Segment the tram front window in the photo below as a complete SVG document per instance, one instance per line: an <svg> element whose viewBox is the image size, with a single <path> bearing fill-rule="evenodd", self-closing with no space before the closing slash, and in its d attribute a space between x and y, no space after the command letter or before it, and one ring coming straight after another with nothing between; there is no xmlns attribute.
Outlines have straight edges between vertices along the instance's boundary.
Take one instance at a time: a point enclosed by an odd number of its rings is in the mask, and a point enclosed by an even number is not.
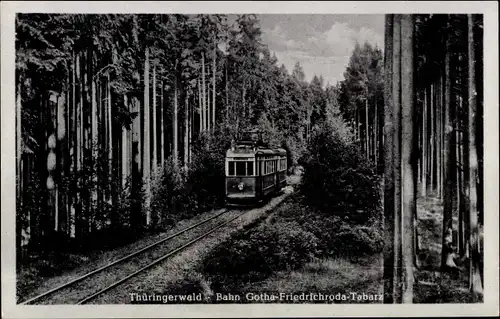
<svg viewBox="0 0 500 319"><path fill-rule="evenodd" d="M236 175L238 176L242 176L246 175L245 169L246 163L247 162L236 162Z"/></svg>

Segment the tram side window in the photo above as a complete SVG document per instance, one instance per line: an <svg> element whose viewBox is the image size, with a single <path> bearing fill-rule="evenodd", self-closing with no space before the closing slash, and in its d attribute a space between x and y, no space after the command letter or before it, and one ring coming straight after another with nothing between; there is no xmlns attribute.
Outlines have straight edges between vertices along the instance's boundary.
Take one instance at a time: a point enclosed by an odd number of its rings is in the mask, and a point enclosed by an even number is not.
<svg viewBox="0 0 500 319"><path fill-rule="evenodd" d="M235 162L233 161L229 161L228 164L229 167L228 171L228 175L230 176L234 176L235 174L235 165L234 167Z"/></svg>
<svg viewBox="0 0 500 319"><path fill-rule="evenodd" d="M247 175L251 176L254 175L253 168L253 162L248 162L246 163L247 165Z"/></svg>

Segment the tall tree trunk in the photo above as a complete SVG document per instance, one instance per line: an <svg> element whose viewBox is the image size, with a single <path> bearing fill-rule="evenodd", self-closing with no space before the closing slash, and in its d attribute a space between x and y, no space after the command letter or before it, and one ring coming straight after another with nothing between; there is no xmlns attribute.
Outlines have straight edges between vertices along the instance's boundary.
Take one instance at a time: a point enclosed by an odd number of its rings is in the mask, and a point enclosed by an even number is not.
<svg viewBox="0 0 500 319"><path fill-rule="evenodd" d="M226 101L225 105L226 111L226 120L230 119L229 118L229 112L228 114L229 106L229 100L228 83L228 72L227 67L228 69L228 62L226 58L225 69L225 95Z"/></svg>
<svg viewBox="0 0 500 319"><path fill-rule="evenodd" d="M97 96L96 79L92 76L91 92L92 98L91 96L92 120L92 158L94 169L97 169L98 165L99 151L98 153L99 141L99 133L98 118L99 110L97 102ZM97 208L98 198L98 189L99 191L98 183L99 179L98 174L93 174L93 178L92 197L93 206Z"/></svg>
<svg viewBox="0 0 500 319"><path fill-rule="evenodd" d="M144 76L144 143L143 166L143 176L145 184L145 196L146 226L147 226L151 223L150 206L151 184L150 181L151 177L150 172L151 168L150 151L151 151L150 138L151 131L150 126L150 117L149 94L149 48L146 48L145 53Z"/></svg>
<svg viewBox="0 0 500 319"><path fill-rule="evenodd" d="M207 131L211 131L212 124L211 123L211 112L212 114L211 108L212 110L211 103L211 92L210 94L211 88L211 81L209 73L207 76L206 87L206 107L207 127ZM209 71L210 70L209 63L207 66L207 70Z"/></svg>
<svg viewBox="0 0 500 319"><path fill-rule="evenodd" d="M212 71L213 72L212 77L212 105L212 122L213 130L215 130L216 107L216 44L215 35L214 37L214 42Z"/></svg>
<svg viewBox="0 0 500 319"><path fill-rule="evenodd" d="M474 26L474 16L468 13L468 75L469 73L468 92L469 99L468 108L468 123L469 137L468 141L469 153L469 165L468 169L469 181L468 189L469 193L469 212L470 216L469 220L470 236L469 242L470 248L470 263L469 267L470 271L469 282L473 301L477 301L478 297L483 291L480 273L479 262L480 258L479 243L478 213L477 202L477 182L479 178L478 173L478 160L476 144L476 130L477 124L476 120L477 102L475 57Z"/></svg>
<svg viewBox="0 0 500 319"><path fill-rule="evenodd" d="M417 182L415 168L417 162L417 158L415 152L416 136L413 122L415 111L414 103L415 95L413 84L414 70L414 15L403 15L401 21L401 33L402 37L401 44L401 87L402 127L401 150L402 172L402 236L403 282L403 289L402 293L403 303L413 303L414 268L414 219L416 212L416 198L415 194Z"/></svg>
<svg viewBox="0 0 500 319"><path fill-rule="evenodd" d="M443 155L444 151L443 146L443 136L444 138L443 129L443 117L444 113L443 109L444 107L443 98L444 94L443 85L443 76L441 75L439 80L440 84L439 107L439 116L438 114L439 122L439 128L438 132L439 140L438 148L439 152L439 175L438 179L439 183L439 198L442 199L443 197L443 188L444 190L443 183Z"/></svg>
<svg viewBox="0 0 500 319"><path fill-rule="evenodd" d="M395 261L395 239L394 182L394 171L395 161L393 143L394 104L393 95L393 79L391 75L393 74L393 61L394 57L393 53L394 20L394 15L388 13L385 17L385 34L384 73L388 75L385 82L384 91L384 157L384 238L384 265L383 269L384 287L384 303L393 303L397 300L395 294L396 275L395 270L396 266ZM357 113L356 111L355 122L355 131L357 140Z"/></svg>
<svg viewBox="0 0 500 319"><path fill-rule="evenodd" d="M430 102L430 184L430 188L431 192L434 192L435 188L434 187L434 168L435 170L434 162L435 156L434 158L435 140L435 134L434 136L435 128L435 120L434 122L435 114L435 95L434 84L431 84Z"/></svg>
<svg viewBox="0 0 500 319"><path fill-rule="evenodd" d="M84 162L87 169L92 167L92 113L91 87L93 67L93 54L92 47L90 46L84 51L85 55L85 59L84 88L85 94L84 138L85 143L84 144L85 151ZM92 200L92 192L93 186L91 180L87 182L90 186L90 190L86 194L87 209L90 213L87 221L89 233L92 231L92 218L96 213L92 211L96 210ZM91 175L95 175L93 171Z"/></svg>
<svg viewBox="0 0 500 319"><path fill-rule="evenodd" d="M204 121L203 110L203 96L201 84L201 80L199 78L198 81L198 91L199 117L199 131L200 133L203 132L203 125Z"/></svg>
<svg viewBox="0 0 500 319"><path fill-rule="evenodd" d="M76 176L76 119L75 88L75 63L76 59L74 51L71 60L71 68L70 66L71 74L71 101L69 115L69 130L68 134L69 142L69 152L70 160L69 175ZM76 204L77 194L76 196L75 182L73 178L70 184L68 190L70 194L69 213L69 234L72 239L76 236L75 232Z"/></svg>
<svg viewBox="0 0 500 319"><path fill-rule="evenodd" d="M114 173L113 160L114 162L113 155L113 127L112 122L113 124L112 115L113 117L112 110L112 100L110 80L110 75L108 72L107 77L107 91L106 89L107 95L107 105L108 137L108 153L109 169L109 173L111 178L111 182L113 182L115 178ZM114 205L111 198L111 193L113 192L111 184L110 186L109 193L110 197L109 200L111 205Z"/></svg>
<svg viewBox="0 0 500 319"><path fill-rule="evenodd" d="M161 140L160 145L161 145L160 150L160 155L161 167L163 168L164 163L165 159L165 140L164 119L164 84L163 80L161 80L160 99L160 136Z"/></svg>
<svg viewBox="0 0 500 319"><path fill-rule="evenodd" d="M185 95L184 108L184 147L183 158L184 156L183 162L186 169L187 169L188 162L189 148L189 94L187 91Z"/></svg>
<svg viewBox="0 0 500 319"><path fill-rule="evenodd" d="M126 188L126 184L129 174L130 174L129 169L130 162L129 155L130 139L129 135L130 131L125 128L127 127L122 126L122 150L121 148L122 154L122 170L121 168L122 174L122 189ZM124 103L124 108L128 111L130 111L127 95L125 94L123 95Z"/></svg>
<svg viewBox="0 0 500 319"><path fill-rule="evenodd" d="M467 102L462 104L462 123L461 127L462 135L462 139L461 143L462 149L462 173L463 187L462 191L463 197L463 206L462 210L464 219L465 257L470 258L470 235L471 237L470 226L469 193L469 186L470 182L469 175L469 164L470 160L469 155L469 136L470 132L468 126L468 122L469 102ZM462 89L463 89L464 101L471 98L467 95L469 94L468 81L464 81ZM468 71L468 64L467 69Z"/></svg>
<svg viewBox="0 0 500 319"><path fill-rule="evenodd" d="M173 165L175 170L177 170L178 164L178 97L178 93L179 87L178 89L179 82L177 69L178 67L177 62L176 60L175 73L174 95L174 99L173 122L173 148L172 153L173 151Z"/></svg>
<svg viewBox="0 0 500 319"><path fill-rule="evenodd" d="M465 243L466 243L464 226L465 214L464 210L465 206L464 192L463 171L464 166L463 155L463 145L464 141L462 132L462 127L461 114L463 107L463 99L461 93L458 97L456 122L457 140L457 162L458 166L457 171L457 201L459 226L458 233L458 248L459 254L462 258L465 254ZM459 76L459 86L462 87L462 76Z"/></svg>
<svg viewBox="0 0 500 319"><path fill-rule="evenodd" d="M77 166L77 162L76 147L77 143L76 109L76 80L75 82L76 74L76 57L74 51L73 53L71 67L71 73L72 93L71 106L70 117L71 121L70 132L70 154L71 160L70 169L71 175L76 176ZM76 181L73 179L71 182L70 191L71 195L70 212L70 237L76 237L76 217L77 201L78 197L76 187Z"/></svg>
<svg viewBox="0 0 500 319"><path fill-rule="evenodd" d="M378 126L378 115L377 102L375 98L375 111L374 109L375 114L373 134L374 138L372 139L374 140L373 147L374 151L373 152L374 162L378 167L378 140L377 136Z"/></svg>
<svg viewBox="0 0 500 319"><path fill-rule="evenodd" d="M22 210L23 204L23 179L24 175L23 170L23 163L22 156L23 152L22 121L22 77L20 74L17 79L16 94L16 123L15 121L16 129L16 250L18 253L18 260L25 260L26 254L26 247L29 241L29 231L26 226L25 220L29 219L29 216L22 214L25 212Z"/></svg>
<svg viewBox="0 0 500 319"><path fill-rule="evenodd" d="M132 207L130 215L130 225L142 225L141 216L141 210L142 212L141 201L137 199L139 199L141 179L142 179L140 169L140 136L141 124L140 117L138 114L132 121L132 151L131 182L131 196L134 200L132 203ZM131 100L131 111L133 112L140 113L140 103L137 97L133 96Z"/></svg>
<svg viewBox="0 0 500 319"><path fill-rule="evenodd" d="M424 88L423 110L422 123L422 163L421 174L422 176L421 181L421 195L424 199L426 197L427 189L427 146L427 88Z"/></svg>
<svg viewBox="0 0 500 319"><path fill-rule="evenodd" d="M67 147L66 114L67 107L66 103L66 98L67 92L62 92L57 99L57 142L58 146L57 148L58 170L58 186L56 190L58 199L57 212L57 230L66 236L67 232L67 193L64 188L60 189L61 182L66 178L66 167L68 159L67 156L68 152ZM66 91L67 87L63 89Z"/></svg>
<svg viewBox="0 0 500 319"><path fill-rule="evenodd" d="M202 131L206 130L208 125L207 122L207 103L206 94L207 94L206 90L205 71L205 56L203 51L202 54L202 93L203 113L203 127Z"/></svg>
<svg viewBox="0 0 500 319"><path fill-rule="evenodd" d="M50 91L49 94L47 114L46 137L47 135L47 176L46 185L48 193L48 206L47 204L48 212L47 217L50 226L46 230L49 236L55 231L57 231L57 224L58 220L57 211L57 187L58 189L57 180L57 162L58 160L56 155L58 143L57 142L57 104L58 98L57 93Z"/></svg>
<svg viewBox="0 0 500 319"><path fill-rule="evenodd" d="M394 107L393 116L393 151L394 163L393 167L394 173L394 230L395 236L394 240L395 280L395 303L402 303L402 269L403 265L402 252L402 231L401 226L402 214L401 209L402 205L401 198L401 84L400 80L401 68L401 23L402 19L401 15L395 15L394 20L393 64L393 109Z"/></svg>
<svg viewBox="0 0 500 319"><path fill-rule="evenodd" d="M442 109L441 100L441 96L442 92L441 87L441 77L440 75L437 81L436 112L436 189L437 197L441 199L441 128L440 130L441 122Z"/></svg>
<svg viewBox="0 0 500 319"><path fill-rule="evenodd" d="M83 100L81 74L81 65L80 54L77 54L76 67L76 74L78 91L77 102L77 144L77 171L82 172L83 147L82 140L83 135L82 118ZM77 231L81 238L84 234L83 220L84 219L83 198L81 190L83 188L80 188L77 194L78 198L77 221ZM83 180L79 180L79 184L83 183Z"/></svg>
<svg viewBox="0 0 500 319"><path fill-rule="evenodd" d="M444 141L444 171L445 181L444 185L443 222L441 262L442 269L446 268L446 263L448 256L452 251L450 246L453 242L449 242L449 236L452 235L453 198L454 196L456 160L454 147L455 143L454 137L455 133L453 129L454 113L451 98L451 86L450 57L450 41L449 36L447 36L446 43L446 51L444 64L445 72L444 103L443 107L444 117L444 126L445 130Z"/></svg>
<svg viewBox="0 0 500 319"><path fill-rule="evenodd" d="M152 136L153 142L153 151L152 166L153 172L156 171L157 165L157 156L158 158L157 150L158 152L157 145L158 138L157 131L157 116L156 95L156 64L153 64L153 77L152 81L153 89L153 97L152 95L153 109L152 107L153 112L152 116L153 122L152 121L153 128L153 132Z"/></svg>
<svg viewBox="0 0 500 319"><path fill-rule="evenodd" d="M368 160L370 157L369 137L369 131L368 114L369 110L368 109L368 86L366 89L365 114L365 138L366 152L366 156Z"/></svg>

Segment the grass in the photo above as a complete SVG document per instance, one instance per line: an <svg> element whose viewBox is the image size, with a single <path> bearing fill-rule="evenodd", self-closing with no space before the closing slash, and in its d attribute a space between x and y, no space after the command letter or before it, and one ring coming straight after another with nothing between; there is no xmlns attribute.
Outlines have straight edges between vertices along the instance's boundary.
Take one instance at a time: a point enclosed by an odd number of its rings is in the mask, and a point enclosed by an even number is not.
<svg viewBox="0 0 500 319"><path fill-rule="evenodd" d="M301 269L292 271L283 271L277 272L267 279L263 281L247 285L241 289L242 293L249 292L280 292L289 295L299 295L302 293L320 293L324 295L335 296L326 301L330 303L381 303L380 299L383 292L382 273L382 259L380 254L376 254L354 262L344 258L325 258L306 263ZM280 302L290 302L286 298ZM326 302L323 300L317 302Z"/></svg>

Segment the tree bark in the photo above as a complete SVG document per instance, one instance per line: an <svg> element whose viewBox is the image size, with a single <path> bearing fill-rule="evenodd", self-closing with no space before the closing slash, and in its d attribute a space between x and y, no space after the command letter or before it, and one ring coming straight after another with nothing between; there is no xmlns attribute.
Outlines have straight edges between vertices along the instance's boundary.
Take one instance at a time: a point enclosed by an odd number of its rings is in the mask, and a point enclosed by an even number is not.
<svg viewBox="0 0 500 319"><path fill-rule="evenodd" d="M199 117L199 133L203 132L203 125L204 121L203 110L203 97L201 84L201 80L199 78L198 80L198 91Z"/></svg>
<svg viewBox="0 0 500 319"><path fill-rule="evenodd" d="M225 69L225 94L226 102L225 106L226 110L226 120L230 119L229 118L229 100L228 83L228 70L227 72L228 65L228 61L226 58Z"/></svg>
<svg viewBox="0 0 500 319"><path fill-rule="evenodd" d="M436 110L436 192L439 199L441 198L441 117L442 113L441 96L442 92L441 87L441 77L440 75L437 81Z"/></svg>
<svg viewBox="0 0 500 319"><path fill-rule="evenodd" d="M76 116L76 80L75 82L76 74L76 57L74 51L73 53L71 67L71 75L72 93L71 106L70 117L71 121L69 139L70 137L70 156L71 160L70 169L70 173L75 177L77 168L76 165L77 161L76 150L77 135ZM70 237L73 238L76 236L76 215L77 195L75 181L72 179L70 189L71 194L70 205Z"/></svg>
<svg viewBox="0 0 500 319"><path fill-rule="evenodd" d="M76 77L78 90L77 103L77 170L78 172L82 172L83 152L83 102L81 68L81 55L77 53L76 68ZM81 190L82 190L83 178L78 181L80 187L77 193L78 198L77 203L77 215L76 219L77 223L76 230L78 233L78 237L84 236L85 227L83 223L84 221L85 210L84 207L84 202Z"/></svg>
<svg viewBox="0 0 500 319"><path fill-rule="evenodd" d="M150 125L150 116L149 93L149 48L146 48L145 53L144 76L144 143L143 166L143 175L145 186L145 195L146 227L151 223L150 206L151 184L150 182L151 176L150 172L151 168L150 150L151 152L150 137L151 132Z"/></svg>
<svg viewBox="0 0 500 319"><path fill-rule="evenodd" d="M373 147L374 151L373 152L374 162L378 167L378 141L377 137L378 125L378 115L377 102L375 98L375 116L374 123L373 128L374 126L373 133L373 137L374 135L373 142L374 140Z"/></svg>
<svg viewBox="0 0 500 319"><path fill-rule="evenodd" d="M401 21L401 34L402 38L401 43L401 91L402 123L401 127L402 131L401 148L402 174L402 240L403 284L402 298L403 303L413 303L414 268L414 219L416 212L416 198L415 193L417 181L415 171L417 157L414 151L416 142L416 136L413 122L415 111L414 105L415 95L413 84L414 70L414 57L413 53L414 47L414 15L403 15Z"/></svg>
<svg viewBox="0 0 500 319"><path fill-rule="evenodd" d="M212 118L212 124L213 130L215 130L215 126L216 108L216 44L215 35L214 38L214 43L212 67Z"/></svg>
<svg viewBox="0 0 500 319"><path fill-rule="evenodd" d="M468 188L469 196L468 208L470 216L469 220L470 236L469 242L470 248L470 263L469 268L470 270L469 283L473 301L477 301L478 297L483 291L480 273L479 264L480 257L479 244L478 212L477 203L477 182L479 178L478 173L478 160L476 144L476 129L477 125L476 120L477 102L475 57L474 26L474 16L468 13L468 75L468 93L469 98L468 109L468 121L469 137L468 141L469 155L469 166L468 168L469 182Z"/></svg>
<svg viewBox="0 0 500 319"><path fill-rule="evenodd" d="M92 159L94 168L97 169L99 156L98 152L99 140L99 135L98 118L99 110L97 102L97 96L96 79L92 76L91 90L91 94L92 122ZM92 197L93 206L97 208L98 200L98 183L99 179L98 174L94 174L93 179Z"/></svg>
<svg viewBox="0 0 500 319"><path fill-rule="evenodd" d="M435 168L434 163L435 158L434 154L435 148L435 120L434 122L435 116L435 95L434 84L435 83L431 84L431 89L430 97L431 101L430 106L430 184L430 188L431 192L434 192L435 188L434 187L434 172Z"/></svg>
<svg viewBox="0 0 500 319"><path fill-rule="evenodd" d="M368 86L366 89L365 114L365 136L366 154L366 158L369 159L370 157L370 150L369 135L369 131L368 112L369 112L368 107Z"/></svg>
<svg viewBox="0 0 500 319"><path fill-rule="evenodd" d="M457 134L457 161L460 166L457 170L457 181L458 179L457 188L457 204L459 212L459 241L458 246L459 254L462 258L465 254L466 248L465 226L464 228L465 216L465 200L464 193L465 195L464 180L463 176L465 164L463 154L464 156L464 140L462 132L463 127L462 122L463 103L462 90L457 105L457 118L456 122ZM459 78L459 85L462 89L463 83L461 75Z"/></svg>
<svg viewBox="0 0 500 319"><path fill-rule="evenodd" d="M161 166L163 169L165 158L165 141L164 120L164 84L163 80L161 80L160 85L161 86L160 93L160 140L161 138L160 145L161 145L160 150L160 156Z"/></svg>
<svg viewBox="0 0 500 319"><path fill-rule="evenodd" d="M174 89L174 99L173 122L173 165L175 170L177 170L178 164L178 90L179 90L178 86L179 82L178 77L179 76L177 70L178 66L177 60L175 68L176 70Z"/></svg>
<svg viewBox="0 0 500 319"><path fill-rule="evenodd" d="M444 171L445 181L444 185L443 222L442 238L441 265L442 269L445 269L448 256L452 251L450 246L453 242L449 242L449 237L452 233L453 200L454 194L455 176L456 162L454 146L455 145L453 125L454 114L451 99L451 83L450 60L450 40L447 36L446 43L446 51L444 64L445 68L444 109L443 107L444 117L444 126L445 130L444 141Z"/></svg>
<svg viewBox="0 0 500 319"><path fill-rule="evenodd" d="M66 168L68 159L67 156L68 152L67 147L66 115L67 109L66 98L67 92L62 92L57 99L57 143L58 175L57 200L57 230L66 235L67 233L67 191L59 186L66 177ZM67 87L63 89L66 91Z"/></svg>
<svg viewBox="0 0 500 319"><path fill-rule="evenodd" d="M108 148L109 173L112 181L114 181L114 177L113 160L113 127L112 122L113 124L112 115L113 117L112 110L112 97L111 93L110 76L108 72L107 77L107 105L108 137L108 142L107 140ZM112 186L110 185L110 201L111 199L111 192L113 191L111 188ZM115 204L111 200L111 205Z"/></svg>
<svg viewBox="0 0 500 319"><path fill-rule="evenodd" d="M421 172L422 176L421 189L421 195L424 199L427 195L427 88L424 88L423 112L422 121L422 165Z"/></svg>
<svg viewBox="0 0 500 319"><path fill-rule="evenodd" d="M132 207L130 217L130 225L141 225L142 223L141 218L142 204L139 199L139 195L141 180L142 179L140 167L141 152L140 151L141 147L140 138L141 123L140 114L140 103L137 97L132 97L131 103L132 111L137 113L137 116L133 119L132 126L132 156L131 189L131 193L133 200Z"/></svg>
<svg viewBox="0 0 500 319"><path fill-rule="evenodd" d="M122 154L122 170L121 168L122 174L122 189L124 189L126 185L127 179L130 173L129 170L130 159L129 158L129 131L125 128L127 127L122 126L122 150L121 148ZM128 111L130 111L127 96L125 93L123 97L124 101L124 108Z"/></svg>
<svg viewBox="0 0 500 319"><path fill-rule="evenodd" d="M50 91L48 98L48 107L46 111L47 117L47 122L45 127L47 142L47 156L46 160L47 166L47 172L46 187L48 194L47 211L47 224L46 235L50 236L55 231L57 231L58 214L57 207L57 163L58 160L56 155L58 143L57 142L57 103L58 97L56 92Z"/></svg>
<svg viewBox="0 0 500 319"><path fill-rule="evenodd" d="M153 105L152 112L153 110L152 119L153 119L152 123L153 129L152 136L153 144L152 142L153 149L152 153L153 155L152 162L152 166L153 172L155 172L157 167L157 155L158 157L157 150L158 152L157 145L158 138L157 131L157 115L156 94L156 64L153 64L153 77L152 81L153 89L153 94L152 99Z"/></svg>
<svg viewBox="0 0 500 319"><path fill-rule="evenodd" d="M29 216L24 216L22 208L23 206L23 165L22 156L23 152L22 147L23 147L22 126L22 76L20 75L17 80L16 93L16 171L16 248L21 249L21 253L18 257L19 260L25 260L25 251L24 246L28 245L29 239L29 231L23 222L25 218L29 220Z"/></svg>
<svg viewBox="0 0 500 319"><path fill-rule="evenodd" d="M186 92L185 96L184 109L184 147L183 158L184 156L183 162L185 167L187 168L188 163L189 143L189 93Z"/></svg>
<svg viewBox="0 0 500 319"><path fill-rule="evenodd" d="M402 19L401 15L395 15L394 20L393 65L393 125L393 157L394 163L393 167L394 175L394 229L395 236L394 240L395 280L395 303L401 303L403 295L402 278L402 269L403 265L402 252L402 225L400 221L402 220L401 181L401 80L400 76L401 72L401 23Z"/></svg>
<svg viewBox="0 0 500 319"><path fill-rule="evenodd" d="M202 54L202 93L203 113L203 126L202 131L206 130L208 126L207 115L207 101L206 94L207 94L206 90L205 71L205 56L203 51Z"/></svg>
<svg viewBox="0 0 500 319"><path fill-rule="evenodd" d="M384 243L384 266L383 270L384 286L384 303L393 303L396 301L395 294L395 262L394 258L395 248L395 226L394 203L394 175L393 136L393 124L394 120L393 113L393 80L391 75L393 74L393 44L394 22L394 15L388 13L385 17L385 38L384 73L388 75L385 82L384 91L385 108L384 111L384 235L385 238ZM355 134L357 140L357 115L355 118Z"/></svg>

